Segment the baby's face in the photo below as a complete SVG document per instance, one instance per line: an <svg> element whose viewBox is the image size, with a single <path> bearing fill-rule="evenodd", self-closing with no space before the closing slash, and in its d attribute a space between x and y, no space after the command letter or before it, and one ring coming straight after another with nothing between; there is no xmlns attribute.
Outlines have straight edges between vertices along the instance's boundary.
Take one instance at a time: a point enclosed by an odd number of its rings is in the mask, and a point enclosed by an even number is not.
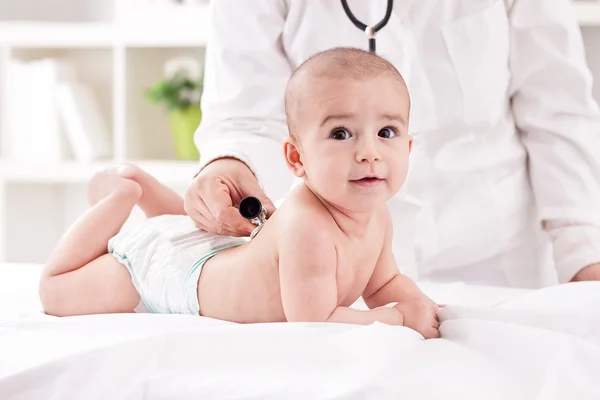
<svg viewBox="0 0 600 400"><path fill-rule="evenodd" d="M305 96L311 96L302 109L298 110L297 133L305 181L313 190L327 201L340 208L351 211L367 211L385 202L400 189L406 178L412 141L408 134L409 98L405 86L393 77L382 76L362 80L348 79L320 79L318 84L306 89Z"/></svg>

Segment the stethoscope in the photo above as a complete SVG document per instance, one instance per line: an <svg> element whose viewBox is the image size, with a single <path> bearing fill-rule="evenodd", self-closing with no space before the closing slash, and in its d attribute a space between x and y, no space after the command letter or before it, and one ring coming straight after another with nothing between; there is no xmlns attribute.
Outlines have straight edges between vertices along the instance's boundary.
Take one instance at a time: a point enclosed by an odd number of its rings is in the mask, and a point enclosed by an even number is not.
<svg viewBox="0 0 600 400"><path fill-rule="evenodd" d="M341 0L342 5L347 15L350 20L356 27L365 32L368 38L369 42L369 51L375 53L376 51L376 44L375 37L376 33L382 29L388 22L390 18L393 7L393 0L388 0L387 3L386 13L384 17L380 22L375 25L371 27L358 20L351 11L347 3L347 0Z"/></svg>
<svg viewBox="0 0 600 400"><path fill-rule="evenodd" d="M238 210L241 216L248 220L257 227L251 232L250 239L253 239L258 233L264 225L266 221L267 211L262 204L258 198L252 196L248 196L241 200L238 206Z"/></svg>

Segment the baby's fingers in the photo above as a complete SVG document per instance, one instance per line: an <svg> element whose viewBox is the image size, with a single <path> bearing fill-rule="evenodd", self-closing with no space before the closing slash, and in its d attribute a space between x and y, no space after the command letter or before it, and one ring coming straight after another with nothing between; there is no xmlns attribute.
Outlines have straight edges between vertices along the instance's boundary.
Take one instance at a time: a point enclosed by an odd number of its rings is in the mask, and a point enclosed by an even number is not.
<svg viewBox="0 0 600 400"><path fill-rule="evenodd" d="M430 326L421 330L420 334L421 333L425 339L439 338L440 337L440 333L438 327Z"/></svg>

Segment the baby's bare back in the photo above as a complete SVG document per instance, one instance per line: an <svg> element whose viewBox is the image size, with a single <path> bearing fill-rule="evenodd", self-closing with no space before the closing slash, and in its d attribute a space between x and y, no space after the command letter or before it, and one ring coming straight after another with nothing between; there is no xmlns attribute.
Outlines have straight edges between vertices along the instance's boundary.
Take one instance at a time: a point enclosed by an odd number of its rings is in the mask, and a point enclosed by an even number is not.
<svg viewBox="0 0 600 400"><path fill-rule="evenodd" d="M365 235L358 240L349 238L340 230L325 207L315 197L311 192L302 185L290 193L285 202L272 216L254 239L248 243L238 247L226 250L215 256L206 263L200 277L198 287L198 296L201 316L243 323L272 322L282 322L286 320L281 293L280 272L287 265L280 265L279 255L281 239L288 235L297 235L293 239L301 249L304 237L311 235L315 229L326 230L336 251L337 258L336 263L335 286L330 290L337 291L337 305L350 306L361 296L370 278L381 251L384 234L383 224L385 219L373 221ZM306 257L312 257L311 248L301 252ZM298 214L310 215L310 218L298 218ZM295 228L292 233L289 225L292 220Z"/></svg>

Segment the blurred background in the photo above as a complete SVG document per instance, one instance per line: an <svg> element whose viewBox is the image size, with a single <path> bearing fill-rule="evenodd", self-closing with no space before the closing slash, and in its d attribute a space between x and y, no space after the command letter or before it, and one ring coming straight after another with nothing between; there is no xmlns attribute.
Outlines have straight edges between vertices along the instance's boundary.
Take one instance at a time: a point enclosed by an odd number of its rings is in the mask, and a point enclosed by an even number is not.
<svg viewBox="0 0 600 400"><path fill-rule="evenodd" d="M94 171L125 161L136 162L182 194L195 172L198 156L192 136L202 117L199 103L202 92L202 74L209 19L209 0L0 0L0 262L43 263L63 231L86 209L85 184ZM600 0L581 0L573 1L584 38L589 65L595 77L594 96L600 101ZM132 223L143 216L136 209L131 218Z"/></svg>
<svg viewBox="0 0 600 400"><path fill-rule="evenodd" d="M195 172L198 158L192 135L201 119L199 103L202 90L202 73L208 21L208 0L0 0L0 262L43 262L58 238L70 223L86 209L85 182L95 171L125 160L138 163L182 193ZM143 216L138 212L132 215L132 221Z"/></svg>

